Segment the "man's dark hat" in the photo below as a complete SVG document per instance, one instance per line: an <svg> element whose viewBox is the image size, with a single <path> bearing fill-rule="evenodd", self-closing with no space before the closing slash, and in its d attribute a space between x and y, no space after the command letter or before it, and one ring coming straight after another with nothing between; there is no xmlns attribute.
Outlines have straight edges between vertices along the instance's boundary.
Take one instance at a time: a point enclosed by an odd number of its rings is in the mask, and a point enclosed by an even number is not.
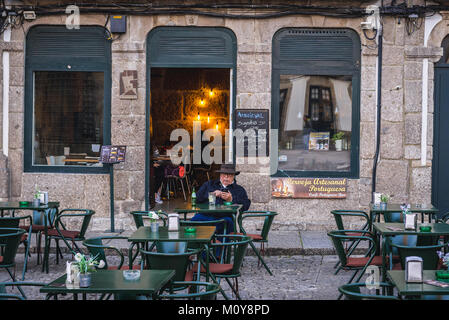
<svg viewBox="0 0 449 320"><path fill-rule="evenodd" d="M220 173L224 173L237 175L241 172L235 170L235 165L233 164L222 164L219 170L217 170L214 172Z"/></svg>

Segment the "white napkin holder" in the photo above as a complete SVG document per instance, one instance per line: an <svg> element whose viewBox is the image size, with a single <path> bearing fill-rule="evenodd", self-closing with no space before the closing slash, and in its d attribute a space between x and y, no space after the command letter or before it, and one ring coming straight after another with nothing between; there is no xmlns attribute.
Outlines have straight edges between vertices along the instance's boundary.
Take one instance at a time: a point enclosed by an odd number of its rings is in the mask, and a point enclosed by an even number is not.
<svg viewBox="0 0 449 320"><path fill-rule="evenodd" d="M168 231L179 231L180 225L179 219L179 215L175 213L172 213L168 214Z"/></svg>
<svg viewBox="0 0 449 320"><path fill-rule="evenodd" d="M46 191L39 191L39 195L40 203L43 204L48 204L48 192Z"/></svg>
<svg viewBox="0 0 449 320"><path fill-rule="evenodd" d="M416 231L417 229L417 215L418 214L407 211L404 211L404 229L407 230L412 230Z"/></svg>
<svg viewBox="0 0 449 320"><path fill-rule="evenodd" d="M423 281L423 260L421 257L413 256L408 256L410 257L406 257L405 264L405 271L406 277L405 281L408 283L422 283Z"/></svg>

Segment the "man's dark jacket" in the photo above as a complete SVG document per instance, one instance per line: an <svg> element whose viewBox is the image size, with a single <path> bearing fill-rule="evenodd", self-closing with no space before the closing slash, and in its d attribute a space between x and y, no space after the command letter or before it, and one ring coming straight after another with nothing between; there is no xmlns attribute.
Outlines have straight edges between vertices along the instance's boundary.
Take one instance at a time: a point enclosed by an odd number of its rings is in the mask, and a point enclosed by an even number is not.
<svg viewBox="0 0 449 320"><path fill-rule="evenodd" d="M217 190L224 191L224 192L229 191L232 196L232 204L241 204L242 206L241 211L246 211L249 209L251 202L248 197L245 189L234 181L231 185L228 185L225 189L219 180L210 180L203 184L195 195L197 196L196 201L199 203L204 203L208 202L208 196L209 192L213 192ZM222 204L226 201L218 196L216 199L216 204Z"/></svg>

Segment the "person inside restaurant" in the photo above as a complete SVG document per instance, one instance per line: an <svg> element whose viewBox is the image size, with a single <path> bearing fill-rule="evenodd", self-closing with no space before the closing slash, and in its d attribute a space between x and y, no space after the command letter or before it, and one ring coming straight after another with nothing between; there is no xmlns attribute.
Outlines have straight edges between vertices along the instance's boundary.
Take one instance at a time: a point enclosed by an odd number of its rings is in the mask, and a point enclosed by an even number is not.
<svg viewBox="0 0 449 320"><path fill-rule="evenodd" d="M246 190L235 182L235 176L241 172L235 170L235 165L229 164L222 164L219 170L214 171L221 174L219 180L209 180L202 185L196 193L196 199L197 203L207 203L209 200L209 193L214 193L216 197L215 205L220 205L230 201L233 204L241 204L242 206L241 211L246 211L249 209L251 202L248 197ZM234 226L232 216L225 216L221 213L213 214L215 213L196 213L192 220L193 221L208 221L222 219L226 220L226 232L229 233L234 232ZM216 231L217 234L223 234L224 228L223 224L218 224Z"/></svg>

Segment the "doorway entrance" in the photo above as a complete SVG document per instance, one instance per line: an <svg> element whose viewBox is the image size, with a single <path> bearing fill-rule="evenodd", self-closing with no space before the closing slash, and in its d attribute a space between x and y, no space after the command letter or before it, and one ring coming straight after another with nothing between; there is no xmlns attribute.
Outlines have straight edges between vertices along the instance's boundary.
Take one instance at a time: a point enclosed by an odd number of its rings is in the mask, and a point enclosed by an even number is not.
<svg viewBox="0 0 449 320"><path fill-rule="evenodd" d="M224 136L226 131L230 126L230 69L220 68L152 68L150 82L151 95L150 100L150 161L152 166L150 170L150 192L154 192L155 204L155 209L167 210L176 207L179 201L187 202L190 197L191 190L200 186L207 180L216 178L214 171L218 165L224 161L227 151L224 147ZM180 140L172 141L171 134L180 129L188 136L187 147L184 151L187 156L181 163L172 162L170 155ZM221 150L213 149L211 156L218 151L221 155L219 163L212 163L203 157L203 152L209 152L205 148L210 142L206 136L206 132L221 135ZM195 149L195 129L199 135L201 150ZM201 152L200 162L192 153Z"/></svg>
<svg viewBox="0 0 449 320"><path fill-rule="evenodd" d="M147 35L147 85L145 183L145 210L152 208L170 211L176 207L176 201L189 201L192 186L199 186L208 179L214 178L214 166L197 159L198 152L203 160L203 151L215 138L207 138L202 135L209 129L220 132L224 146L225 129L233 129L233 112L236 88L236 36L230 29L219 27L157 27ZM174 129L183 129L189 136L190 155L195 155L195 159L186 159L175 165L167 158L167 152L177 145L178 141L170 141L170 136ZM193 122L200 123L200 141L193 139L198 127L193 130ZM226 150L222 150L222 157L231 156ZM163 203L155 203L159 193ZM209 155L215 156L215 151ZM159 181L154 181L157 175ZM207 140L202 141L201 137Z"/></svg>

